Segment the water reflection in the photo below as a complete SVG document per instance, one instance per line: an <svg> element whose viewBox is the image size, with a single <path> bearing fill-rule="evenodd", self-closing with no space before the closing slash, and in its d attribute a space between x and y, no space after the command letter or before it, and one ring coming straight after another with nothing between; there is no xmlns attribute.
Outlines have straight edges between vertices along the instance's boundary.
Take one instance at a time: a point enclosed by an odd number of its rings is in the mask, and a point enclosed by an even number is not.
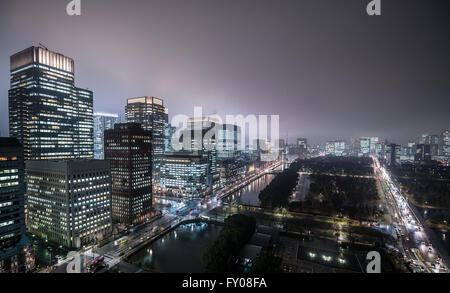
<svg viewBox="0 0 450 293"><path fill-rule="evenodd" d="M130 260L133 263L157 272L178 273L188 273L186 272L199 273L204 272L204 268L201 259L201 255L204 248L217 237L222 227L214 224L199 223L195 224L180 225L177 229L167 234L161 238L151 243L146 247L132 256Z"/></svg>
<svg viewBox="0 0 450 293"><path fill-rule="evenodd" d="M261 190L263 190L273 179L276 176L272 174L268 174L259 178L235 193L230 197L231 201L233 202L248 205L257 206L261 205L258 197Z"/></svg>

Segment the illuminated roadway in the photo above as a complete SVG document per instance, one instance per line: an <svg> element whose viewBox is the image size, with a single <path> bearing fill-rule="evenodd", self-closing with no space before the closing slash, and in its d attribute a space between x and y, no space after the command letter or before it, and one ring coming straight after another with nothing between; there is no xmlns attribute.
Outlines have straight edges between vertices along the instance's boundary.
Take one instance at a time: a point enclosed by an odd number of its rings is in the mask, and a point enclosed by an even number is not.
<svg viewBox="0 0 450 293"><path fill-rule="evenodd" d="M426 232L426 227L424 230L424 225L416 215L402 194L401 190L392 178L392 175L387 171L385 167L380 164L377 158L373 157L376 179L380 183L381 191L385 198L386 203L386 207L390 217L390 221L398 237L398 246L405 259L413 262L416 268L420 268L426 272L447 272L448 266L442 259L438 258L441 254L437 250L436 245L432 245Z"/></svg>

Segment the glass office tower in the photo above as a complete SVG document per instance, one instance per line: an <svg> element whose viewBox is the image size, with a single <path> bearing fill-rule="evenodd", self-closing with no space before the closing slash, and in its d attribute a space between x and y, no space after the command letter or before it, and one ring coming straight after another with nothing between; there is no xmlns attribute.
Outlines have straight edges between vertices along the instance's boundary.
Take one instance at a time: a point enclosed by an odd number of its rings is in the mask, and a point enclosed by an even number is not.
<svg viewBox="0 0 450 293"><path fill-rule="evenodd" d="M165 127L168 123L168 110L164 105L163 100L158 98L145 96L145 97L132 98L127 100L127 105L125 111L126 119L128 123L137 123L141 124L144 130L150 130L152 134L152 148L153 182L154 186L159 186L160 170L165 151L165 139L166 135L165 131Z"/></svg>
<svg viewBox="0 0 450 293"><path fill-rule="evenodd" d="M18 139L24 147L24 160L54 159L93 158L93 95L92 91L75 87L74 76L74 61L70 58L41 47L31 47L11 56L10 61L9 119L10 136Z"/></svg>
<svg viewBox="0 0 450 293"><path fill-rule="evenodd" d="M114 125L120 123L119 115L115 114L99 113L94 113L94 159L104 159L104 131L109 129L113 129Z"/></svg>

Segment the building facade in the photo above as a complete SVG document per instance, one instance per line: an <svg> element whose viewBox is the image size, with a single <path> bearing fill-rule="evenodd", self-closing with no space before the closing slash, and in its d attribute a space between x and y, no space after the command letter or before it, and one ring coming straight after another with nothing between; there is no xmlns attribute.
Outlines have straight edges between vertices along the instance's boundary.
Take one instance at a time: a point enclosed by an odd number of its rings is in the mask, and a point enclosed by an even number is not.
<svg viewBox="0 0 450 293"><path fill-rule="evenodd" d="M333 141L327 141L325 145L325 155L328 156L345 156L346 154L346 145L345 141L341 140L337 140Z"/></svg>
<svg viewBox="0 0 450 293"><path fill-rule="evenodd" d="M239 154L241 145L241 130L239 126L230 124L223 124L218 126L217 131L217 156L218 160L224 160L234 158Z"/></svg>
<svg viewBox="0 0 450 293"><path fill-rule="evenodd" d="M10 73L9 108L9 122L10 136L18 139L24 147L24 160L63 159L73 159L77 158L88 159L93 159L93 95L92 91L75 87L74 68L74 63L73 59L40 47L31 47L11 56Z"/></svg>
<svg viewBox="0 0 450 293"><path fill-rule="evenodd" d="M207 181L208 175L210 171L210 165L208 155L200 151L188 152L190 151L183 151L181 152L169 153L165 155L162 168L161 187L164 193L170 196L181 197L186 199L202 197L206 195L211 189Z"/></svg>
<svg viewBox="0 0 450 293"><path fill-rule="evenodd" d="M446 157L450 159L450 130L444 130L441 135L441 154Z"/></svg>
<svg viewBox="0 0 450 293"><path fill-rule="evenodd" d="M22 146L17 139L11 138L0 138L0 272L19 272L28 271L34 268L34 254L32 249L32 245L28 240L25 234L24 193L25 194L23 150Z"/></svg>
<svg viewBox="0 0 450 293"><path fill-rule="evenodd" d="M152 131L143 129L140 123L125 123L123 124L116 124L113 129L105 131L105 142L104 151L106 160L110 161L111 165L112 187L112 211L113 221L128 225L143 223L151 216L153 211L152 206Z"/></svg>
<svg viewBox="0 0 450 293"><path fill-rule="evenodd" d="M368 137L361 137L359 140L359 156L366 156L370 154L371 139Z"/></svg>
<svg viewBox="0 0 450 293"><path fill-rule="evenodd" d="M109 162L102 160L42 160L40 161L26 161L27 175L28 215L27 228L29 232L50 242L69 248L78 248L83 245L102 240L104 236L112 232L111 207L111 179Z"/></svg>
<svg viewBox="0 0 450 293"><path fill-rule="evenodd" d="M151 131L152 137L152 152L153 184L158 187L159 183L160 171L161 164L165 151L165 139L166 135L165 128L168 123L168 110L164 105L164 101L158 98L145 96L145 97L132 98L127 100L127 104L125 110L126 119L128 123L138 123L142 125L143 129Z"/></svg>
<svg viewBox="0 0 450 293"><path fill-rule="evenodd" d="M94 159L104 160L104 131L109 129L113 129L115 124L120 123L119 115L115 114L99 113L94 113Z"/></svg>

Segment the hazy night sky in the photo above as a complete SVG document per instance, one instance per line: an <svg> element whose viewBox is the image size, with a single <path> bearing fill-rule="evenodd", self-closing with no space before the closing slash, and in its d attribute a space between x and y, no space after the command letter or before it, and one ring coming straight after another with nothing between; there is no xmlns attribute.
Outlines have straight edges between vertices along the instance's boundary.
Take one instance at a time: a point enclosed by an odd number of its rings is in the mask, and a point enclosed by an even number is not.
<svg viewBox="0 0 450 293"><path fill-rule="evenodd" d="M403 143L423 133L438 133L450 125L450 0L382 0L382 17L369 17L364 10L369 0L161 0L82 0L83 16L66 16L65 7L69 0L0 0L0 132L5 137L8 131L9 56L39 42L53 50L75 59L76 86L94 90L95 111L122 113L127 98L145 95L163 97L171 115L180 113L192 116L194 106L203 106L208 114L280 114L282 138L289 132L290 143L298 137L307 137L312 143L322 143L327 139L345 138L372 135Z"/></svg>

